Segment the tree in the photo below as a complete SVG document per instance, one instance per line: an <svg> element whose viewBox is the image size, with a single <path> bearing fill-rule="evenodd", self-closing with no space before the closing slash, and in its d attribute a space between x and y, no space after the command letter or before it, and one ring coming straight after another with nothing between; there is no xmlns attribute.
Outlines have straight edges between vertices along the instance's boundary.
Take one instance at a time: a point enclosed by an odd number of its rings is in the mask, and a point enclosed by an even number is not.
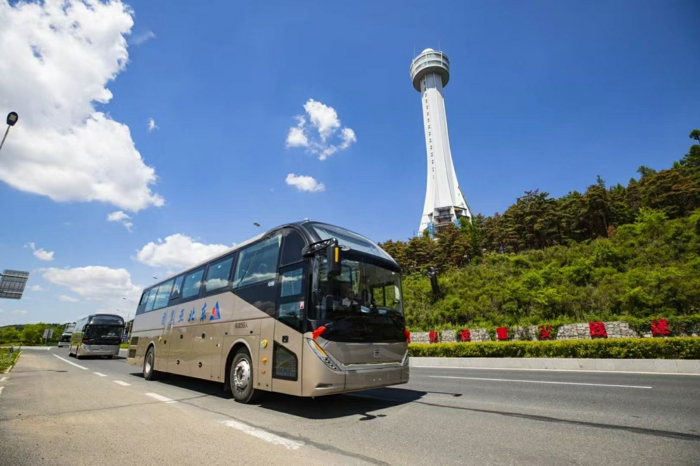
<svg viewBox="0 0 700 466"><path fill-rule="evenodd" d="M689 137L692 139L694 139L700 143L700 130L696 129L693 129L690 134Z"/></svg>

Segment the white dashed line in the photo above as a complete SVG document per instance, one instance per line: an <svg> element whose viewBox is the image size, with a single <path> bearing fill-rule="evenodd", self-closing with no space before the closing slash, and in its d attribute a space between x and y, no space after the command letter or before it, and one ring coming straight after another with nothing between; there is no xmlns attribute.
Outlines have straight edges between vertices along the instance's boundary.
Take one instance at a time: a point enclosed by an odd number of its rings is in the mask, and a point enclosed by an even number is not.
<svg viewBox="0 0 700 466"><path fill-rule="evenodd" d="M96 372L94 372L94 374L99 376L102 377L107 377L107 375L102 373Z"/></svg>
<svg viewBox="0 0 700 466"><path fill-rule="evenodd" d="M4 382L9 379L7 378L9 377L3 377L1 378L0 379L0 383Z"/></svg>
<svg viewBox="0 0 700 466"><path fill-rule="evenodd" d="M588 386L607 387L626 388L647 389L651 389L654 387L648 386L618 385L608 384L583 383L569 382L547 381L526 380L508 379L485 378L467 377L445 376L428 376L432 378L461 379L465 380L488 381L506 382L527 383L547 384L566 385Z"/></svg>
<svg viewBox="0 0 700 466"><path fill-rule="evenodd" d="M88 368L84 367L65 359L55 354L52 355L63 361L74 366L79 368L83 370L88 370Z"/></svg>
<svg viewBox="0 0 700 466"><path fill-rule="evenodd" d="M146 395L160 401L170 404L177 403L177 401L171 399L155 393L146 393Z"/></svg>
<svg viewBox="0 0 700 466"><path fill-rule="evenodd" d="M298 449L304 445L304 443L290 440L257 428L248 425L240 422L230 420L228 421L223 421L222 424L234 428L247 434L256 437L269 443L276 444L284 446L288 449L294 450Z"/></svg>
<svg viewBox="0 0 700 466"><path fill-rule="evenodd" d="M116 383L123 386L130 386L130 384L119 380L114 380L114 383Z"/></svg>
<svg viewBox="0 0 700 466"><path fill-rule="evenodd" d="M0 387L0 394L2 394L2 392L4 388L5 387Z"/></svg>

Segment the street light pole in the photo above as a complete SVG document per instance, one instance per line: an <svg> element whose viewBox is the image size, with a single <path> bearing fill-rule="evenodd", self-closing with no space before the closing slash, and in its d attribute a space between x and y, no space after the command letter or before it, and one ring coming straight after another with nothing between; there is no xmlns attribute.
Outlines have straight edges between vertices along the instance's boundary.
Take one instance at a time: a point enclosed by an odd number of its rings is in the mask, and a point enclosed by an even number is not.
<svg viewBox="0 0 700 466"><path fill-rule="evenodd" d="M7 116L6 122L8 126L2 139L2 141L0 141L0 150L2 149L3 145L11 127L15 125L18 120L18 114L15 112L10 112Z"/></svg>

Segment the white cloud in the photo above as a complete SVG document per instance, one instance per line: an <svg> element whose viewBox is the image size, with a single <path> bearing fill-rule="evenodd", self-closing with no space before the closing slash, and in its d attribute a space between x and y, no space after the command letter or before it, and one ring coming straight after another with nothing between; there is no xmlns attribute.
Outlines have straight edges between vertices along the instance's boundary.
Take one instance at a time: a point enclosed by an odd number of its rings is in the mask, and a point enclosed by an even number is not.
<svg viewBox="0 0 700 466"><path fill-rule="evenodd" d="M0 108L17 110L20 118L3 147L4 156L0 160L0 180L19 190L47 196L57 202L78 201L97 201L109 203L128 211L137 211L153 206L163 206L164 199L150 190L156 179L155 170L145 164L132 139L128 127L95 108L95 104L106 104L114 97L106 86L126 67L128 55L125 37L133 25L132 10L118 0L107 2L95 0L48 0L40 3L19 2L12 6L6 1L0 1Z"/></svg>
<svg viewBox="0 0 700 466"><path fill-rule="evenodd" d="M54 251L47 251L42 248L36 249L35 243L31 242L25 245L25 248L29 248L33 251L33 255L37 258L42 261L53 261Z"/></svg>
<svg viewBox="0 0 700 466"><path fill-rule="evenodd" d="M232 247L221 244L206 244L197 242L192 238L182 234L178 233L165 238L165 240L159 239L157 243L151 241L137 252L136 259L140 262L153 267L172 267L178 269L190 267L211 257L222 253Z"/></svg>
<svg viewBox="0 0 700 466"><path fill-rule="evenodd" d="M149 30L143 33L131 36L129 40L129 44L136 45L140 45L156 37L155 33Z"/></svg>
<svg viewBox="0 0 700 466"><path fill-rule="evenodd" d="M296 127L290 127L287 138L287 147L306 147L309 145L309 141L304 133L304 129L306 122L305 118L301 116L297 116L298 123Z"/></svg>
<svg viewBox="0 0 700 466"><path fill-rule="evenodd" d="M319 156L319 160L324 160L338 151L348 149L352 143L357 141L356 135L352 129L346 127L342 128L340 120L335 109L310 98L303 107L309 120L301 115L295 117L297 121L297 125L290 128L287 135L286 143L287 147L304 147L311 153ZM328 142L334 137L339 138L341 143L337 144Z"/></svg>
<svg viewBox="0 0 700 466"><path fill-rule="evenodd" d="M49 268L44 270L43 277L51 283L65 287L81 297L90 300L104 300L118 302L124 297L128 299L137 300L140 296L140 288L132 283L130 274L125 268L115 269L102 266L88 266L82 267L62 269L56 268Z"/></svg>
<svg viewBox="0 0 700 466"><path fill-rule="evenodd" d="M130 233L132 225L133 227L133 222L131 221L131 217L122 211L117 211L110 213L107 217L107 221L114 222L118 222L122 224Z"/></svg>
<svg viewBox="0 0 700 466"><path fill-rule="evenodd" d="M61 301L66 302L76 303L74 302L79 302L79 299L77 299L73 297L65 295L61 295L57 298Z"/></svg>
<svg viewBox="0 0 700 466"><path fill-rule="evenodd" d="M29 289L32 291L43 291L43 288L39 285L32 285Z"/></svg>
<svg viewBox="0 0 700 466"><path fill-rule="evenodd" d="M150 132L156 129L160 129L159 128L156 124L154 119L153 118L149 118L148 123L148 131Z"/></svg>
<svg viewBox="0 0 700 466"><path fill-rule="evenodd" d="M29 312L25 310L15 310L13 311L12 311L8 314L15 315L27 315Z"/></svg>
<svg viewBox="0 0 700 466"><path fill-rule="evenodd" d="M317 192L324 191L325 187L323 183L320 183L311 176L296 175L293 173L289 173L286 178L285 181L288 185L296 187L299 191Z"/></svg>

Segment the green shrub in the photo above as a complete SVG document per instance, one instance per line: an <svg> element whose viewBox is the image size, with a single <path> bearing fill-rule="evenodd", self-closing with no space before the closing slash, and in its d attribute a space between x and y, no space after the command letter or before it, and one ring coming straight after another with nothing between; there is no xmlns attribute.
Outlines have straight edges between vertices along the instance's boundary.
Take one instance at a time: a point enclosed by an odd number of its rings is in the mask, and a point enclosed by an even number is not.
<svg viewBox="0 0 700 466"><path fill-rule="evenodd" d="M602 358L625 359L700 359L700 338L664 338L614 339L547 341L521 341L466 343L409 344L410 355L414 357L466 357L559 358Z"/></svg>
<svg viewBox="0 0 700 466"><path fill-rule="evenodd" d="M20 351L15 350L11 356L10 353L9 348L0 348L0 373L4 372L8 368L14 364L19 357Z"/></svg>

